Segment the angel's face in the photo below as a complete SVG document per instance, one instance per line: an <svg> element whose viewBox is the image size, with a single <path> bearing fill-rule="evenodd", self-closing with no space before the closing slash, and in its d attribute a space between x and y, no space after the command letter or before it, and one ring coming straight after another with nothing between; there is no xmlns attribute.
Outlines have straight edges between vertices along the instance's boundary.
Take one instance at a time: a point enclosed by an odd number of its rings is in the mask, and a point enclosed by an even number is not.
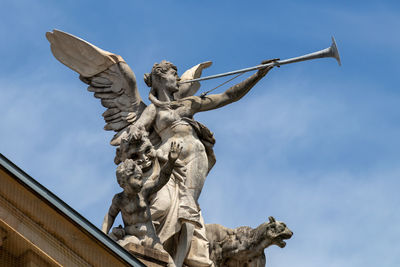
<svg viewBox="0 0 400 267"><path fill-rule="evenodd" d="M167 92L173 93L178 91L179 90L179 86L178 81L179 83L180 79L175 68L168 68L167 70L157 73L153 73L152 75L153 87L158 88L166 88L164 89L169 91Z"/></svg>

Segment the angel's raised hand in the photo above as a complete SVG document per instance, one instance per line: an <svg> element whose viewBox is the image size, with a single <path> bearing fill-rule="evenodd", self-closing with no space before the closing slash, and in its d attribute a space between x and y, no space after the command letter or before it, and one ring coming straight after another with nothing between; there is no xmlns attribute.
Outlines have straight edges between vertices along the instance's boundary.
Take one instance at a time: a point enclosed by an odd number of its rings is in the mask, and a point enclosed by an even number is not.
<svg viewBox="0 0 400 267"><path fill-rule="evenodd" d="M268 73L268 71L272 69L275 66L273 65L269 65L271 66L267 66L264 68L259 70L260 74L264 75ZM262 61L261 64L264 65L262 64L274 63L280 60L279 58L274 58L276 59L271 59ZM280 66L278 65L277 65L278 67Z"/></svg>

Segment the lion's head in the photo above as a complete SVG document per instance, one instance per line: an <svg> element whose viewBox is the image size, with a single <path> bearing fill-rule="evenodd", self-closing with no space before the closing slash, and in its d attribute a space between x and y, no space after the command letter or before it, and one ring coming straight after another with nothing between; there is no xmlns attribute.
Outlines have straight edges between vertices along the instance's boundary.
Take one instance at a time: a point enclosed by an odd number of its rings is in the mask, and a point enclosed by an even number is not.
<svg viewBox="0 0 400 267"><path fill-rule="evenodd" d="M286 246L286 242L283 240L289 239L292 237L293 233L286 225L285 223L278 221L275 220L274 217L270 216L269 219L269 223L267 223L266 231L266 235L272 242L272 244L274 244L282 248Z"/></svg>

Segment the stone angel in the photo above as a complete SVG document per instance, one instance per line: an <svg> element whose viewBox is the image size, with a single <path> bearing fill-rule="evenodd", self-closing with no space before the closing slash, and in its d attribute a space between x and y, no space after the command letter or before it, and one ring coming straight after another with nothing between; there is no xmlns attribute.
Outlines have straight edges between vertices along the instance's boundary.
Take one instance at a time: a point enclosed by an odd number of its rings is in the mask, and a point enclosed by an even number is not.
<svg viewBox="0 0 400 267"><path fill-rule="evenodd" d="M152 208L152 218L156 226L156 230L161 242L165 246L175 240L174 259L177 266L182 266L183 262L189 266L212 266L208 253L208 242L206 237L204 223L197 202L207 175L215 163L215 157L213 151L215 140L211 131L206 127L193 119L195 113L216 109L239 100L260 80L268 73L272 66L268 66L259 70L248 78L219 94L203 96L195 96L200 87L199 82L194 82L182 84L179 82L200 77L203 69L210 66L212 62L205 62L197 65L186 71L179 78L176 66L169 62L163 61L154 65L150 73L144 75L145 82L150 88L149 98L152 104L146 106L139 95L135 75L121 56L103 50L77 37L61 31L56 30L45 34L51 45L51 51L58 60L68 67L79 73L81 81L89 85L88 90L101 100L101 104L107 109L103 114L106 124L104 129L117 132L111 140L112 145L119 146L122 138L129 138L140 139L143 134L148 135L160 158L166 158L172 142L183 143L183 149L179 156L179 161L185 168L184 182L189 194L194 200L197 206L192 208L198 211L200 219L200 227L195 223L182 219L177 216L176 227L166 227L165 220L172 211L165 203L154 202ZM273 59L262 63L273 62ZM116 156L116 164L120 163Z"/></svg>

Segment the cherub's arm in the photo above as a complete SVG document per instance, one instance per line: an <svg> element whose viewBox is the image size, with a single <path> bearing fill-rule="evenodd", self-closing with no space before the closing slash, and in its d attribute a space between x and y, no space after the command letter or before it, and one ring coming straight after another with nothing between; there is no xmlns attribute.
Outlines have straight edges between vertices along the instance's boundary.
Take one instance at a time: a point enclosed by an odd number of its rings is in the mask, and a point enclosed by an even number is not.
<svg viewBox="0 0 400 267"><path fill-rule="evenodd" d="M263 69L258 70L257 72L245 80L235 85L228 89L224 92L220 94L211 95L203 97L196 97L197 103L194 113L204 111L215 109L222 107L236 101L240 100L243 96L249 92L252 87L268 73L272 66L270 66ZM264 64L278 60L278 59L263 61L262 64Z"/></svg>
<svg viewBox="0 0 400 267"><path fill-rule="evenodd" d="M116 194L113 199L110 207L108 212L105 216L102 225L102 232L106 233L107 235L112 226L114 222L116 217L120 211L120 208L118 204L119 196L120 195Z"/></svg>
<svg viewBox="0 0 400 267"><path fill-rule="evenodd" d="M161 169L160 174L158 177L153 180L146 183L144 189L144 190L146 197L151 195L160 190L169 180L171 176L175 163L179 156L182 150L182 146L173 142L171 142L171 146L167 161Z"/></svg>

